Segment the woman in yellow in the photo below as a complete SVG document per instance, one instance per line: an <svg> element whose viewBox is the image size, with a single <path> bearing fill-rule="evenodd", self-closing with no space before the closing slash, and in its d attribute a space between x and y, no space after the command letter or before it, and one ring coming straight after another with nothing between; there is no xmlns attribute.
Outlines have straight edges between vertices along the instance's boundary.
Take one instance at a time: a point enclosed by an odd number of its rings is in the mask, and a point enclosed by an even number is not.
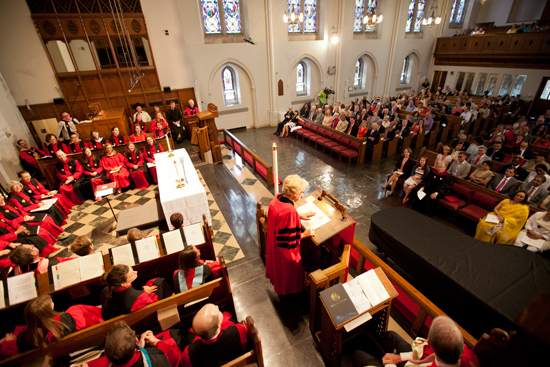
<svg viewBox="0 0 550 367"><path fill-rule="evenodd" d="M513 245L519 233L527 221L529 213L529 207L526 203L527 195L524 191L518 191L512 199L506 199L502 201L495 207L493 212L490 213L478 223L475 238L487 242L500 244ZM495 215L499 219L499 224L490 223L485 220L491 214Z"/></svg>

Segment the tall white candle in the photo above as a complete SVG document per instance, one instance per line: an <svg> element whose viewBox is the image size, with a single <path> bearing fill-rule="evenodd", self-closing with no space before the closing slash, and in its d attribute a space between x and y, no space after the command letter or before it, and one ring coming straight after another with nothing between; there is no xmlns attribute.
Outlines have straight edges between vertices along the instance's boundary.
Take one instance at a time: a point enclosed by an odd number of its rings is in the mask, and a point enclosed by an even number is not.
<svg viewBox="0 0 550 367"><path fill-rule="evenodd" d="M276 143L273 143L273 163L274 183L274 191L275 197L278 193L278 188L279 190L278 183L278 168L277 151L277 147Z"/></svg>
<svg viewBox="0 0 550 367"><path fill-rule="evenodd" d="M178 178L179 179L180 177L178 168L177 163L175 160L174 163L176 171Z"/></svg>
<svg viewBox="0 0 550 367"><path fill-rule="evenodd" d="M168 135L165 135L167 143L168 149L170 151L172 150L170 144L169 140Z"/></svg>

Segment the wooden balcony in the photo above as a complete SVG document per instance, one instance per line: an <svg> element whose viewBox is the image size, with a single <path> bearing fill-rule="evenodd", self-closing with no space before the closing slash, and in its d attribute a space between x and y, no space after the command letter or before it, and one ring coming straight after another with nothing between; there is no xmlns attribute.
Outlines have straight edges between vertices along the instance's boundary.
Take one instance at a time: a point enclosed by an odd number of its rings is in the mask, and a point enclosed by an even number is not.
<svg viewBox="0 0 550 367"><path fill-rule="evenodd" d="M486 67L515 68L544 69L550 69L550 33L503 34L493 34L476 36L443 37L437 39L434 55L435 59L435 65L452 65Z"/></svg>

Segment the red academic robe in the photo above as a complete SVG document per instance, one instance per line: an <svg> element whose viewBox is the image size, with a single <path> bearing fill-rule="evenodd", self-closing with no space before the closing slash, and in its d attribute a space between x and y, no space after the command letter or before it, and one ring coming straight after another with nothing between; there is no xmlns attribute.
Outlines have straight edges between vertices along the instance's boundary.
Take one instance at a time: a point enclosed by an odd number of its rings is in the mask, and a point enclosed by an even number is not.
<svg viewBox="0 0 550 367"><path fill-rule="evenodd" d="M137 189L142 190L148 188L149 184L145 175L144 163L143 154L141 150L137 150L133 152L127 151L125 154L125 164ZM134 165L138 165L138 169L134 169Z"/></svg>
<svg viewBox="0 0 550 367"><path fill-rule="evenodd" d="M461 356L460 361L460 367L479 367L480 365L476 355L464 344L464 350ZM426 362L431 359L435 356L434 352L431 346L426 341L425 344L421 360L426 360ZM435 360L428 367L437 367Z"/></svg>
<svg viewBox="0 0 550 367"><path fill-rule="evenodd" d="M24 193L24 191L17 193L13 192L8 195L9 202L21 212L31 213L32 210L40 208L37 201ZM46 213L53 219L56 224L61 225L66 224L67 215L60 209L57 206L53 205L46 211L43 212Z"/></svg>
<svg viewBox="0 0 550 367"><path fill-rule="evenodd" d="M124 157L119 153L114 154L116 155L110 156L105 156L100 160L107 176L111 181L116 183L116 188L124 188L130 185L129 177L129 173L125 166ZM118 172L114 173L109 172L119 166L122 166Z"/></svg>
<svg viewBox="0 0 550 367"><path fill-rule="evenodd" d="M21 150L19 155L21 159L22 159L34 167L34 168L39 169L37 162L33 155L35 153L37 153L42 157L46 155L46 152L43 151L35 147L30 147L29 150Z"/></svg>
<svg viewBox="0 0 550 367"><path fill-rule="evenodd" d="M0 209L1 210L0 214L8 221L13 221L13 225L11 222L12 227L17 228L25 223L24 216L26 215L33 216L35 213L27 213L23 211L20 211L10 205L6 205ZM25 222L31 225L39 225L41 226L40 230L44 229L55 237L59 236L63 231L63 230L60 226L56 225L52 218L48 216L41 221L35 221Z"/></svg>
<svg viewBox="0 0 550 367"><path fill-rule="evenodd" d="M131 134L129 138L129 141L132 142L136 142L145 141L148 135L144 133L140 134L142 135L136 136L135 134Z"/></svg>
<svg viewBox="0 0 550 367"><path fill-rule="evenodd" d="M196 106L195 105L192 109L191 106L187 106L184 113L186 115L184 116L189 116L197 114L199 111L198 107Z"/></svg>
<svg viewBox="0 0 550 367"><path fill-rule="evenodd" d="M61 181L59 190L62 194L66 196L76 205L81 204L83 201L75 191L72 184L63 184L71 175L76 181L80 178L84 172L82 165L76 160L71 161L68 157L65 162L61 162L55 167L57 168L56 173L57 178ZM63 167L61 172L59 167ZM69 168L69 162L72 165Z"/></svg>
<svg viewBox="0 0 550 367"><path fill-rule="evenodd" d="M17 235L14 231L20 226L15 224L15 222L8 220L0 213L0 240L10 242L19 242L31 244L37 247L41 251L40 254L44 254L46 256L58 250L51 244L56 242L53 236L42 228L40 228L38 234L29 236Z"/></svg>
<svg viewBox="0 0 550 367"><path fill-rule="evenodd" d="M157 131L157 125L156 127L157 120L155 119L154 118L151 122L151 130L149 131L154 132L156 129ZM168 124L165 119L160 119L162 120L158 120L162 123L162 128L164 129L168 129Z"/></svg>
<svg viewBox="0 0 550 367"><path fill-rule="evenodd" d="M266 276L274 286L276 293L284 295L301 292L303 290L304 276L304 270L300 252L301 232L301 224L299 215L292 203L281 194L280 194L270 202L268 213L267 243L266 250Z"/></svg>
<svg viewBox="0 0 550 367"><path fill-rule="evenodd" d="M84 174L89 178L92 185L93 191L95 192L97 187L102 185L107 182L107 177L104 172L104 168L101 162L97 157L93 155L89 157L83 157L82 163L84 170ZM93 171L98 174L96 176L92 176Z"/></svg>
<svg viewBox="0 0 550 367"><path fill-rule="evenodd" d="M127 140L125 136L120 135L116 136L113 135L109 140L110 143L114 146L122 145L126 145L127 144Z"/></svg>
<svg viewBox="0 0 550 367"><path fill-rule="evenodd" d="M20 181L23 186L23 190L26 194L30 196L36 200L40 200L43 195L47 195L49 192L40 182L33 178L31 178L29 182ZM68 214L74 204L68 199L64 196L59 193L52 197L58 199L55 205L66 214Z"/></svg>
<svg viewBox="0 0 550 367"><path fill-rule="evenodd" d="M152 144L154 145L147 145L143 148L144 150L145 155L144 156L146 161L150 163L155 163L154 154L161 152L165 152L164 151L161 145L157 143ZM158 183L158 179L157 174L156 167L150 167L149 170L153 178L155 183Z"/></svg>
<svg viewBox="0 0 550 367"><path fill-rule="evenodd" d="M221 276L221 265L216 261L205 263L202 259L200 261L202 265L192 269L184 270L179 269L175 271L173 276L175 291L177 293L183 292L208 282ZM180 271L185 280L184 284L180 284L181 280L179 276Z"/></svg>
<svg viewBox="0 0 550 367"><path fill-rule="evenodd" d="M56 152L60 150L64 151L67 154L71 154L67 147L64 143L56 142L58 143L52 144L46 144L47 152L48 150L48 155L55 157L56 156Z"/></svg>

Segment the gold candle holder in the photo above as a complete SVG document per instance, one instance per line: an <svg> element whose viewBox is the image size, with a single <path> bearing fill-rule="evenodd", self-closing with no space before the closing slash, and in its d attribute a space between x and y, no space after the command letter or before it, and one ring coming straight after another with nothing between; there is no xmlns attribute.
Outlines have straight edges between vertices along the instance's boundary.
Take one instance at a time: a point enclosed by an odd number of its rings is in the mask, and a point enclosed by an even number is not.
<svg viewBox="0 0 550 367"><path fill-rule="evenodd" d="M182 188L185 186L182 183L182 181L180 177L179 172L176 161L174 161L175 168L177 173L178 179L176 179L176 182L178 182L177 188Z"/></svg>

